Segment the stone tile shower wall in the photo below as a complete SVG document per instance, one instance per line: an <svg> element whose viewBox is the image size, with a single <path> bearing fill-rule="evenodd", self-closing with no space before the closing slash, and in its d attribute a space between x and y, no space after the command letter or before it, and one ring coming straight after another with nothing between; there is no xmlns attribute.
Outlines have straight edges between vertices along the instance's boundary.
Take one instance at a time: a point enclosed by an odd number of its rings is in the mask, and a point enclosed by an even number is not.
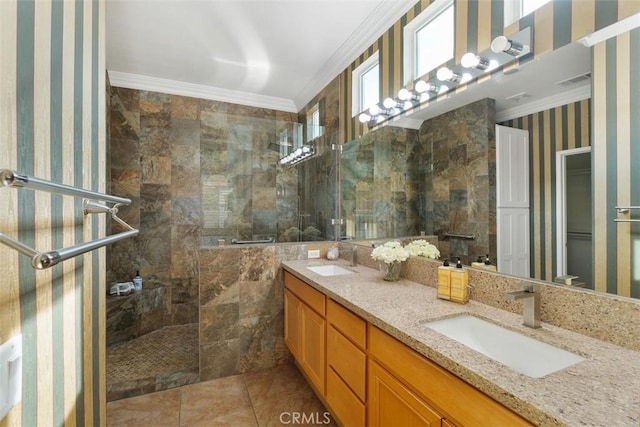
<svg viewBox="0 0 640 427"><path fill-rule="evenodd" d="M111 93L110 147L111 157L111 191L115 194L131 198L134 203L121 209L121 217L140 230L140 236L113 245L109 250L107 282L129 281L138 269L145 280L143 292L124 298L107 298L107 344L123 342L163 327L198 322L198 253L202 240L234 237L250 239L274 223L277 216L276 205L277 182L281 183L281 192L296 197L297 178L287 178L286 173L295 174L295 169L284 173L284 178L276 178L277 153L267 149L267 144L275 138L276 122L296 120L295 114L185 97L113 87ZM203 205L212 197L209 191L212 181L227 189L228 195L224 201L239 215L219 229L203 228ZM114 223L112 232L119 231L119 226Z"/></svg>
<svg viewBox="0 0 640 427"><path fill-rule="evenodd" d="M283 283L279 266L282 260L306 259L307 245L291 244L225 248L204 248L200 250L200 358L200 381L223 377L270 367L289 361L291 356L284 343L284 316Z"/></svg>
<svg viewBox="0 0 640 427"><path fill-rule="evenodd" d="M346 234L342 237L359 239L376 238L390 238L408 235L416 235L425 230L420 224L420 218L408 209L411 197L417 194L414 182L417 178L411 175L409 155L413 153L417 134L416 130L388 126L367 134L343 147L341 166L341 204L346 224Z"/></svg>
<svg viewBox="0 0 640 427"><path fill-rule="evenodd" d="M423 122L419 132L419 143L415 148L415 153L409 157L410 162L414 162L410 169L417 170L423 168L425 163L431 167L432 175L425 175L423 183L425 199L426 234L434 234L439 236L438 246L443 258L460 257L464 264L469 264L480 255L489 254L495 259L496 249L496 164L495 141L495 101L491 99L484 99ZM475 240L466 240L442 237L444 232L476 235Z"/></svg>

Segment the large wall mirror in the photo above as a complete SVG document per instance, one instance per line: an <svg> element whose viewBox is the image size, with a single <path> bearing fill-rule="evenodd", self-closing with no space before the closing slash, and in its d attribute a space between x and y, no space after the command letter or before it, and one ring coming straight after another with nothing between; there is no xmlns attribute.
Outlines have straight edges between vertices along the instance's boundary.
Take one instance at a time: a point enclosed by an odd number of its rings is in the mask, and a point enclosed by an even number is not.
<svg viewBox="0 0 640 427"><path fill-rule="evenodd" d="M461 257L466 264L487 253L494 257L504 230L497 226L499 211L496 199L496 124L529 132L528 170L518 172L526 175L529 188L528 226L529 276L552 282L560 276L579 276L572 281L586 288L640 298L640 288L630 272L630 290L622 291L605 264L598 270L594 264L594 246L616 244L598 239L602 230L615 230L616 235L628 234L627 239L640 242L640 230L631 222L622 232L614 221L617 211L598 214L598 197L614 197L618 187L604 188L594 175L605 156L594 144L592 113L603 107L593 105L592 87L594 68L602 67L597 56L592 59L594 49L575 42L485 81L473 85L403 119L395 120L344 145L340 168L341 214L344 220L342 237L369 245L374 240L433 234L438 235L440 249L445 257ZM627 189L631 184L619 180L617 184ZM635 217L632 210L625 218Z"/></svg>

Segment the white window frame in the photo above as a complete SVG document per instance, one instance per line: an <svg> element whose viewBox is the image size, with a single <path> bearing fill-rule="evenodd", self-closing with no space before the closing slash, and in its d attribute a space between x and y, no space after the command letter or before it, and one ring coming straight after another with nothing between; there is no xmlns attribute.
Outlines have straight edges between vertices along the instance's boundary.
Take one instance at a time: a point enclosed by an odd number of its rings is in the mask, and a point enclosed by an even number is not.
<svg viewBox="0 0 640 427"><path fill-rule="evenodd" d="M379 65L379 52L376 51L352 72L352 117L355 117L365 110L365 108L362 104L362 90L361 77L374 67ZM378 92L378 97L380 96Z"/></svg>
<svg viewBox="0 0 640 427"><path fill-rule="evenodd" d="M316 138L322 135L322 131L320 123L320 117L319 104L315 104L312 108L307 111L307 142L311 141Z"/></svg>
<svg viewBox="0 0 640 427"><path fill-rule="evenodd" d="M543 6L553 0L547 0L541 4L535 9L530 10L525 13L524 10L526 0L504 0L504 26L506 27L516 22L525 16L531 13L539 8Z"/></svg>
<svg viewBox="0 0 640 427"><path fill-rule="evenodd" d="M404 51L404 83L405 85L420 77L416 73L417 60L416 59L417 54L416 49L416 33L424 27L431 21L437 17L443 12L450 7L455 7L454 0L436 0L418 15L404 27L404 41L403 45ZM449 59L453 58L455 54L455 45L454 48ZM455 30L455 8L454 10L454 32Z"/></svg>

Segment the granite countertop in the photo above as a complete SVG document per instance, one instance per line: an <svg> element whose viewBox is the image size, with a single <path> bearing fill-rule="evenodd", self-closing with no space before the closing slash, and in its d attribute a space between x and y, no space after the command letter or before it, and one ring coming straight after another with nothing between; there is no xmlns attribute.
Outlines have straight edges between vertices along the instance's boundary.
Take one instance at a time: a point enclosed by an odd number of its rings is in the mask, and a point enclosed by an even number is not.
<svg viewBox="0 0 640 427"><path fill-rule="evenodd" d="M435 288L404 279L394 282L385 282L381 271L363 266L351 267L345 261L310 260L282 262L284 269L302 279L326 295L477 388L530 421L538 425L601 426L638 426L640 422L640 353L544 323L540 329L531 329L522 325L522 316L471 300L464 305L438 299ZM470 314L584 357L584 361L541 378L530 378L422 325L426 321L449 317L460 314ZM306 268L309 265L337 264L356 272L352 275L322 276Z"/></svg>

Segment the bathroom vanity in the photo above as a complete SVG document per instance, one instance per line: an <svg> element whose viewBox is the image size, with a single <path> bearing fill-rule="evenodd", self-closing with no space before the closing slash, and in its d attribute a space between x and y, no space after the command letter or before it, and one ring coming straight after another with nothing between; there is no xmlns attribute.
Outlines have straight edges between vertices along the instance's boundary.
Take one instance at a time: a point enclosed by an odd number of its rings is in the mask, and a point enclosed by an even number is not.
<svg viewBox="0 0 640 427"><path fill-rule="evenodd" d="M392 283L383 281L383 272L363 266L353 267L342 261L305 260L284 262L285 306L285 340L301 369L317 393L341 424L351 426L424 425L460 426L577 425L638 425L640 418L640 353L545 323L538 330L522 326L522 316L472 300L463 305L437 299L435 288L404 279ZM550 346L579 356L574 364L537 378L523 374L426 326L430 322L463 315L470 315ZM311 269L307 267L337 264L341 268Z"/></svg>

